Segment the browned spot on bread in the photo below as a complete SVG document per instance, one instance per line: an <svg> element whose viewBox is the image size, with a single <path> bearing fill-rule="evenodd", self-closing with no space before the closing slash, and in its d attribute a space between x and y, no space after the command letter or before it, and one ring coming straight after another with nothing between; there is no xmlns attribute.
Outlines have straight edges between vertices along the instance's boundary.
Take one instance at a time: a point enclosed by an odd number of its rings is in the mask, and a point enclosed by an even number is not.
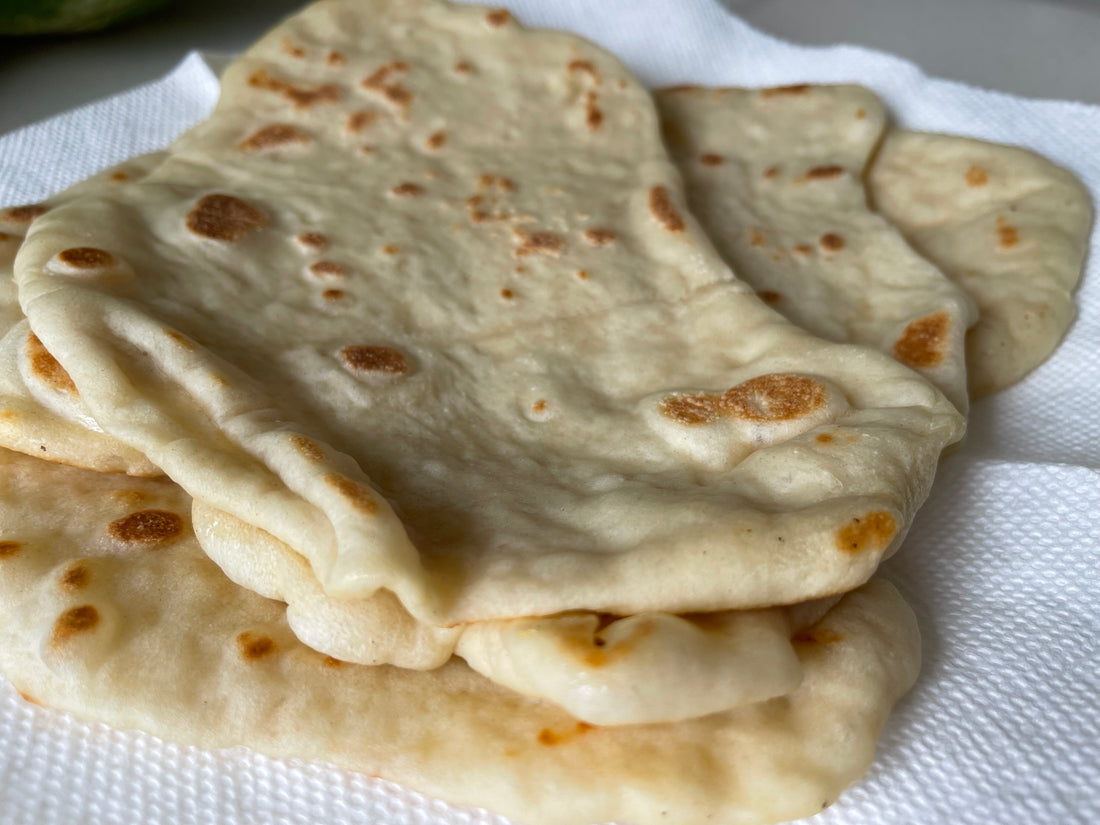
<svg viewBox="0 0 1100 825"><path fill-rule="evenodd" d="M276 643L270 637L262 636L246 631L241 633L235 638L242 658L247 661L256 661L275 652L277 648Z"/></svg>
<svg viewBox="0 0 1100 825"><path fill-rule="evenodd" d="M272 124L259 129L239 144L240 149L247 152L254 152L289 145L300 145L308 143L311 139L308 135L292 126L287 124Z"/></svg>
<svg viewBox="0 0 1100 825"><path fill-rule="evenodd" d="M445 144L448 137L444 131L436 131L427 137L425 144L428 149L435 150L442 148Z"/></svg>
<svg viewBox="0 0 1100 825"><path fill-rule="evenodd" d="M816 436L815 440L819 443L824 444L831 443L834 441L834 437L828 433L821 433Z"/></svg>
<svg viewBox="0 0 1100 825"><path fill-rule="evenodd" d="M334 302L343 300L346 294L343 290L335 289L327 289L322 292L322 298L327 301Z"/></svg>
<svg viewBox="0 0 1100 825"><path fill-rule="evenodd" d="M802 376L786 374L768 374L750 379L728 390L721 395L706 393L664 396L659 403L659 412L679 423L690 425L708 423L722 416L753 421L784 421L803 417L822 407L826 402L825 388L818 382Z"/></svg>
<svg viewBox="0 0 1100 825"><path fill-rule="evenodd" d="M405 355L396 348L384 346L356 345L343 347L338 354L345 367L355 373L377 372L395 374L406 374L409 370Z"/></svg>
<svg viewBox="0 0 1100 825"><path fill-rule="evenodd" d="M858 119L864 119L867 114L866 110L862 108L858 108L854 116Z"/></svg>
<svg viewBox="0 0 1100 825"><path fill-rule="evenodd" d="M126 181L130 179L130 174L123 170L117 170L112 172L110 176L110 180L117 182L122 182Z"/></svg>
<svg viewBox="0 0 1100 825"><path fill-rule="evenodd" d="M828 628L815 626L795 633L791 638L792 643L797 646L821 645L834 644L843 640L843 636L836 632Z"/></svg>
<svg viewBox="0 0 1100 825"><path fill-rule="evenodd" d="M21 550L22 544L16 541L5 540L0 542L0 559L9 558L13 556Z"/></svg>
<svg viewBox="0 0 1100 825"><path fill-rule="evenodd" d="M183 532L183 521L180 516L173 512L161 510L144 510L129 515L111 522L108 526L108 533L114 539L132 544L151 545L162 543L174 538Z"/></svg>
<svg viewBox="0 0 1100 825"><path fill-rule="evenodd" d="M84 563L79 561L71 564L64 570L59 578L58 582L61 589L68 592L75 592L82 589L87 586L91 578L91 572Z"/></svg>
<svg viewBox="0 0 1100 825"><path fill-rule="evenodd" d="M893 355L902 363L915 368L931 368L941 363L945 355L945 348L951 325L950 316L945 312L940 312L914 320L909 323L903 333L893 346Z"/></svg>
<svg viewBox="0 0 1100 825"><path fill-rule="evenodd" d="M693 94L701 91L701 87L696 84L681 84L662 89L662 93L683 94Z"/></svg>
<svg viewBox="0 0 1100 825"><path fill-rule="evenodd" d="M337 50L330 50L326 58L326 61L329 66L341 66L345 64L346 60L345 55L341 52Z"/></svg>
<svg viewBox="0 0 1100 825"><path fill-rule="evenodd" d="M513 18L507 9L495 9L490 11L486 15L486 22L493 27L501 27L508 23Z"/></svg>
<svg viewBox="0 0 1100 825"><path fill-rule="evenodd" d="M616 617L612 616L601 616L601 625L597 630L597 635L590 640L578 638L569 642L582 642L582 647L577 651L586 665L595 668L603 667L629 655L640 642L656 630L656 625L650 620L639 621L632 626L630 635L615 642L614 646L608 647L606 639L599 635L607 625L613 623Z"/></svg>
<svg viewBox="0 0 1100 825"><path fill-rule="evenodd" d="M594 227L584 231L584 236L587 241L596 246L603 246L613 243L617 237L616 233L610 229Z"/></svg>
<svg viewBox="0 0 1100 825"><path fill-rule="evenodd" d="M588 280L590 277L589 273L585 270L579 270L575 273L577 277L582 280Z"/></svg>
<svg viewBox="0 0 1100 825"><path fill-rule="evenodd" d="M817 166L810 169L805 173L805 177L810 180L821 180L837 178L843 175L845 171L844 167L837 165L827 165L823 166Z"/></svg>
<svg viewBox="0 0 1100 825"><path fill-rule="evenodd" d="M63 263L69 266L80 269L96 269L110 266L114 264L115 260L111 254L104 250L91 247L79 247L62 250L58 255L58 259Z"/></svg>
<svg viewBox="0 0 1100 825"><path fill-rule="evenodd" d="M403 182L391 188L392 194L400 196L417 196L421 194L422 188L417 184L410 182Z"/></svg>
<svg viewBox="0 0 1100 825"><path fill-rule="evenodd" d="M552 232L531 232L520 228L514 229L514 235L519 244L515 251L516 256L525 256L533 254L537 254L555 257L561 254L565 246L565 240Z"/></svg>
<svg viewBox="0 0 1100 825"><path fill-rule="evenodd" d="M454 64L453 69L454 72L460 74L467 74L473 71L473 66L469 61L461 60Z"/></svg>
<svg viewBox="0 0 1100 825"><path fill-rule="evenodd" d="M195 350L196 346L193 340L174 330L168 329L164 331L165 336L182 348L189 351Z"/></svg>
<svg viewBox="0 0 1100 825"><path fill-rule="evenodd" d="M200 198L186 217L186 226L195 234L201 237L219 241L236 241L249 231L265 227L268 223L267 216L257 208L239 198L223 194L211 194Z"/></svg>
<svg viewBox="0 0 1100 825"><path fill-rule="evenodd" d="M813 247L808 244L799 244L792 247L792 252L802 256L807 256L813 253Z"/></svg>
<svg viewBox="0 0 1100 825"><path fill-rule="evenodd" d="M967 170L964 177L967 185L971 187L980 187L988 184L988 174L985 169L976 165L972 165Z"/></svg>
<svg viewBox="0 0 1100 825"><path fill-rule="evenodd" d="M1003 219L999 219L996 231L998 239L998 245L1002 248L1011 248L1019 244L1019 233L1016 227L1010 225L1003 221Z"/></svg>
<svg viewBox="0 0 1100 825"><path fill-rule="evenodd" d="M592 91L587 93L585 100L585 118L587 127L591 131L597 131L601 126L604 118L602 110L598 106L598 97L596 92Z"/></svg>
<svg viewBox="0 0 1100 825"><path fill-rule="evenodd" d="M539 744L546 746L554 746L565 743L573 739L594 729L595 726L585 722L578 721L572 729L567 729L562 731L556 732L548 728L543 728L539 733L537 737Z"/></svg>
<svg viewBox="0 0 1100 825"><path fill-rule="evenodd" d="M409 71L409 65L403 61L389 61L378 68L360 83L362 87L396 105L403 111L407 110L413 99L413 95L397 81L392 79L395 74L403 74Z"/></svg>
<svg viewBox="0 0 1100 825"><path fill-rule="evenodd" d="M547 403L546 399L538 399L533 403L532 407L532 411L536 413L541 413L546 411L547 407Z"/></svg>
<svg viewBox="0 0 1100 825"><path fill-rule="evenodd" d="M779 167L775 166L771 166L764 170L763 176L767 179L774 179L779 175L780 171Z"/></svg>
<svg viewBox="0 0 1100 825"><path fill-rule="evenodd" d="M478 184L479 188L490 188L494 187L499 190L505 192L512 192L515 188L515 184L511 179L504 177L484 173L478 176Z"/></svg>
<svg viewBox="0 0 1100 825"><path fill-rule="evenodd" d="M797 84L774 87L764 88L759 91L762 98L770 98L782 96L794 96L808 94L812 88L809 84Z"/></svg>
<svg viewBox="0 0 1100 825"><path fill-rule="evenodd" d="M699 160L702 165L714 167L724 164L725 159L722 155L715 153L705 153L700 156Z"/></svg>
<svg viewBox="0 0 1100 825"><path fill-rule="evenodd" d="M325 235L315 232L305 232L299 234L296 238L297 242L302 246L312 249L324 249L327 245L327 239Z"/></svg>
<svg viewBox="0 0 1100 825"><path fill-rule="evenodd" d="M58 644L77 634L93 630L99 622L100 618L98 611L93 605L82 605L65 611L55 621L51 638L51 644Z"/></svg>
<svg viewBox="0 0 1100 825"><path fill-rule="evenodd" d="M345 662L329 655L322 656L321 663L323 667L334 669L344 667Z"/></svg>
<svg viewBox="0 0 1100 825"><path fill-rule="evenodd" d="M52 390L74 396L79 395L77 388L68 373L56 359L46 349L34 333L29 332L26 339L26 353L30 366L30 371L39 381Z"/></svg>
<svg viewBox="0 0 1100 825"><path fill-rule="evenodd" d="M665 230L671 233L678 233L684 231L685 224L681 215L672 203L667 190L664 186L654 186L649 189L648 202L649 210L654 217L662 226Z"/></svg>
<svg viewBox="0 0 1100 825"><path fill-rule="evenodd" d="M370 490L357 482L335 473L331 473L324 476L325 483L336 490L339 494L349 501L356 510L366 514L372 514L378 511L378 503Z"/></svg>
<svg viewBox="0 0 1100 825"><path fill-rule="evenodd" d="M515 296L514 292L510 289L505 288L500 290L500 297L506 300L512 300Z"/></svg>
<svg viewBox="0 0 1100 825"><path fill-rule="evenodd" d="M9 208L0 213L0 219L14 223L29 223L49 210L49 207L43 204L28 204Z"/></svg>
<svg viewBox="0 0 1100 825"><path fill-rule="evenodd" d="M322 260L314 263L309 266L310 273L316 277L321 278L342 278L346 277L346 271L342 265L336 262L328 260Z"/></svg>
<svg viewBox="0 0 1100 825"><path fill-rule="evenodd" d="M302 47L295 44L290 38L284 37L282 40L283 51L290 56L296 58L303 58L305 55L305 51Z"/></svg>
<svg viewBox="0 0 1100 825"><path fill-rule="evenodd" d="M845 247L845 242L842 236L835 233L825 233L820 237L819 242L822 249L833 252L841 250Z"/></svg>
<svg viewBox="0 0 1100 825"><path fill-rule="evenodd" d="M590 75L597 85L600 84L602 79L597 69L591 61L584 59L574 59L567 64L568 71L573 72L584 72Z"/></svg>
<svg viewBox="0 0 1100 825"><path fill-rule="evenodd" d="M837 532L835 541L837 549L844 552L855 554L869 549L880 550L886 547L897 532L897 524L895 519L890 513L883 511L872 511L862 518L854 518Z"/></svg>
<svg viewBox="0 0 1100 825"><path fill-rule="evenodd" d="M348 132L357 134L364 130L378 118L378 113L370 110L359 110L350 114L347 119L345 127Z"/></svg>
<svg viewBox="0 0 1100 825"><path fill-rule="evenodd" d="M400 246L392 244L389 244L382 247L382 252L387 255L395 255L400 253Z"/></svg>
<svg viewBox="0 0 1100 825"><path fill-rule="evenodd" d="M249 86L277 93L292 103L296 108L307 109L317 104L324 103L333 103L339 101L341 97L341 91L338 86L331 84L325 84L314 87L301 87L280 79L275 78L268 74L266 70L261 69L253 74L249 79Z"/></svg>
<svg viewBox="0 0 1100 825"><path fill-rule="evenodd" d="M27 693L22 691L18 691L19 695L23 700L27 702L35 705L42 706L40 702L31 695Z"/></svg>
<svg viewBox="0 0 1100 825"><path fill-rule="evenodd" d="M304 436L296 435L291 437L291 444L301 456L312 462L319 462L323 459L324 455L320 447L311 439Z"/></svg>
<svg viewBox="0 0 1100 825"><path fill-rule="evenodd" d="M766 245L766 237L762 231L759 228L753 227L749 231L749 237L750 245L754 247L761 247Z"/></svg>
<svg viewBox="0 0 1100 825"><path fill-rule="evenodd" d="M777 303L782 299L782 295L778 292L772 290L768 290L758 290L757 293L758 297L766 303L771 304Z"/></svg>

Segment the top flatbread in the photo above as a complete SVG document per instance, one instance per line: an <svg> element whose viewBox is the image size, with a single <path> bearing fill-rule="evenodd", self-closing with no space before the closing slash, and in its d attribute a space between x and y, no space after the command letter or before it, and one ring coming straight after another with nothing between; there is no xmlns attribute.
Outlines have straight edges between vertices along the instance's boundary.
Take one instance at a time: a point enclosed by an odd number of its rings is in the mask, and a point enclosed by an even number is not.
<svg viewBox="0 0 1100 825"><path fill-rule="evenodd" d="M20 297L34 331L71 376L93 417L107 432L141 451L197 498L274 537L308 560L327 594L351 599L390 589L418 620L437 625L588 609L616 612L709 610L791 603L848 589L865 580L899 540L928 490L940 450L962 434L962 419L949 402L917 376L877 352L822 342L785 322L731 275L683 207L676 173L664 155L650 98L614 59L572 36L521 30L504 13L425 2L327 3L312 7L274 31L227 71L217 112L175 145L172 156L146 179L54 208L36 222L15 263Z"/></svg>
<svg viewBox="0 0 1100 825"><path fill-rule="evenodd" d="M875 94L858 86L799 85L758 90L681 87L658 92L657 99L670 152L684 175L689 204L728 263L772 305L798 325L828 339L861 343L881 350L924 375L965 412L968 405L964 346L966 329L978 318L972 302L957 285L911 248L896 228L869 208L862 178L886 127L887 113Z"/></svg>
<svg viewBox="0 0 1100 825"><path fill-rule="evenodd" d="M937 265L971 295L980 310L980 319L968 336L967 352L970 395L978 399L1015 383L1039 365L1053 352L1074 318L1073 292L1081 275L1094 211L1087 191L1076 177L1043 157L1025 149L954 136L898 131L888 134L869 172L868 187L875 207L899 228L919 252Z"/></svg>

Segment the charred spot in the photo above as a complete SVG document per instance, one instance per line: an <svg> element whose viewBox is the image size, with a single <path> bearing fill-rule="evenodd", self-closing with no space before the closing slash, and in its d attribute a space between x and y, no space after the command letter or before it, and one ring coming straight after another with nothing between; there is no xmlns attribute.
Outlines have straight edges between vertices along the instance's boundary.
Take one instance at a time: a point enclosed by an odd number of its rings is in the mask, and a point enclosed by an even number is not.
<svg viewBox="0 0 1100 825"><path fill-rule="evenodd" d="M29 223L49 210L49 207L43 204L27 204L8 208L0 214L0 219L12 223Z"/></svg>
<svg viewBox="0 0 1100 825"><path fill-rule="evenodd" d="M845 242L843 237L835 233L825 233L820 237L819 242L821 248L827 251L834 252L842 250L845 246Z"/></svg>
<svg viewBox="0 0 1100 825"><path fill-rule="evenodd" d="M238 145L240 149L247 152L255 152L290 145L300 145L308 143L310 139L309 135L288 124L271 124L256 131Z"/></svg>
<svg viewBox="0 0 1100 825"><path fill-rule="evenodd" d="M378 503L370 490L361 484L338 474L331 473L324 476L324 482L332 488L361 513L372 514L378 511Z"/></svg>
<svg viewBox="0 0 1100 825"><path fill-rule="evenodd" d="M422 192L422 187L417 184L410 182L402 182L392 188L391 192L395 195L399 196L408 197L419 196Z"/></svg>
<svg viewBox="0 0 1100 825"><path fill-rule="evenodd" d="M663 186L654 186L649 189L648 201L649 211L665 230L671 233L679 233L685 231L685 224L681 215L672 203L667 189Z"/></svg>
<svg viewBox="0 0 1100 825"><path fill-rule="evenodd" d="M338 356L346 368L353 373L368 373L372 372L394 374L404 374L409 372L409 367L404 354L398 349L382 345L355 345L344 347L339 351Z"/></svg>
<svg viewBox="0 0 1100 825"><path fill-rule="evenodd" d="M182 518L174 512L159 510L143 510L113 521L108 526L108 533L114 539L131 544L148 545L160 544L174 538L182 533L184 527Z"/></svg>
<svg viewBox="0 0 1100 825"><path fill-rule="evenodd" d="M71 267L79 269L98 269L111 266L115 263L114 257L107 251L92 247L67 248L58 254L58 260Z"/></svg>
<svg viewBox="0 0 1100 825"><path fill-rule="evenodd" d="M305 232L299 234L296 238L297 243L304 247L317 250L327 247L327 239L325 235L317 232Z"/></svg>
<svg viewBox="0 0 1100 825"><path fill-rule="evenodd" d="M262 636L246 631L239 634L236 639L240 654L245 661L255 661L274 653L277 649L276 643L270 637Z"/></svg>
<svg viewBox="0 0 1100 825"><path fill-rule="evenodd" d="M604 246L613 243L617 238L616 233L609 229L603 228L592 228L584 230L584 237L590 243L596 246Z"/></svg>
<svg viewBox="0 0 1100 825"><path fill-rule="evenodd" d="M855 554L871 549L880 550L886 547L897 532L897 524L895 519L890 513L883 511L874 511L861 518L853 518L850 523L841 528L836 535L836 548L843 552Z"/></svg>
<svg viewBox="0 0 1100 825"><path fill-rule="evenodd" d="M486 14L486 22L491 26L496 28L504 26L511 21L512 17L511 13L505 9L493 9Z"/></svg>
<svg viewBox="0 0 1100 825"><path fill-rule="evenodd" d="M940 312L914 320L909 323L902 335L893 345L893 354L902 363L915 368L929 368L940 364L944 359L947 340L950 332L951 320L947 312Z"/></svg>
<svg viewBox="0 0 1100 825"><path fill-rule="evenodd" d="M26 339L26 354L29 362L32 375L52 390L72 396L79 395L77 388L68 373L44 346L34 333L29 332Z"/></svg>
<svg viewBox="0 0 1100 825"><path fill-rule="evenodd" d="M0 559L4 559L12 557L22 549L22 543L15 541L6 540L4 541L0 541Z"/></svg>
<svg viewBox="0 0 1100 825"><path fill-rule="evenodd" d="M275 78L268 74L266 70L261 69L253 74L248 81L252 87L277 93L300 109L307 109L317 104L324 103L333 103L339 101L341 97L341 91L338 86L331 84L325 84L313 87L300 87L283 80Z"/></svg>
<svg viewBox="0 0 1100 825"><path fill-rule="evenodd" d="M344 278L347 274L345 268L340 264L336 262L328 260L322 260L315 262L309 266L309 271L314 277L323 278Z"/></svg>
<svg viewBox="0 0 1100 825"><path fill-rule="evenodd" d="M726 159L721 155L716 153L705 153L700 156L699 161L702 165L712 167L723 165Z"/></svg>
<svg viewBox="0 0 1100 825"><path fill-rule="evenodd" d="M988 174L985 169L976 165L972 165L967 170L964 176L966 184L971 187L980 187L986 185L989 179Z"/></svg>
<svg viewBox="0 0 1100 825"><path fill-rule="evenodd" d="M93 605L84 605L68 609L58 617L54 624L51 639L55 644L66 640L75 635L93 630L98 625L100 618L98 611Z"/></svg>
<svg viewBox="0 0 1100 825"><path fill-rule="evenodd" d="M186 226L195 234L204 238L220 241L236 241L248 232L268 225L267 216L257 208L239 198L223 194L211 194L200 198L186 217Z"/></svg>
<svg viewBox="0 0 1100 825"><path fill-rule="evenodd" d="M64 570L58 580L59 585L62 590L69 592L76 592L86 587L91 579L91 570L82 562L75 562Z"/></svg>

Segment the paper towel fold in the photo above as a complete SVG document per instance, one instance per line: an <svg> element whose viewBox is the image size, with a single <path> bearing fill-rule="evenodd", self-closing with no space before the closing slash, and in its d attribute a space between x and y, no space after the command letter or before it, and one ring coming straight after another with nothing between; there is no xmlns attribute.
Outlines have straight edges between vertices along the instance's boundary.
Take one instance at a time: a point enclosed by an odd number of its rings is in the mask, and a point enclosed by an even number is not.
<svg viewBox="0 0 1100 825"><path fill-rule="evenodd" d="M1080 317L1055 357L1018 386L973 406L969 442L945 463L930 498L899 555L884 567L918 612L925 640L924 672L889 724L870 775L814 821L832 825L1048 823L1063 825L1100 822L1100 472L1100 266L1096 253L1100 232L1095 230L1079 300ZM242 749L213 752L167 744L146 735L87 725L25 703L0 679L0 825L171 822L424 824L505 822L485 812L456 809L385 783L317 764L267 759ZM612 50L652 87L684 82L747 86L805 82L861 82L882 96L901 125L1024 145L1073 170L1100 200L1100 108L1068 102L1031 101L926 77L912 63L856 47L806 48L785 43L755 31L710 0L677 0L672 15L665 0L516 0L506 3L523 23L573 30ZM163 80L0 138L0 206L38 200L101 168L164 145L210 110L218 85L200 56L194 54Z"/></svg>

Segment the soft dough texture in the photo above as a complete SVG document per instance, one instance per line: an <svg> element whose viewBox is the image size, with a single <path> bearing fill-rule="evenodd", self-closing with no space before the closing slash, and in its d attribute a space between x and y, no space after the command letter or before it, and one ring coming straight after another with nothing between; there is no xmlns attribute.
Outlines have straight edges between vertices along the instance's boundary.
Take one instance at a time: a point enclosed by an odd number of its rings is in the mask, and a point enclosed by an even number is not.
<svg viewBox="0 0 1100 825"><path fill-rule="evenodd" d="M899 131L888 134L871 168L867 184L875 207L899 228L919 252L940 267L975 299L981 318L968 335L967 352L970 393L975 400L1012 385L1043 362L1054 351L1075 316L1073 293L1081 275L1094 211L1087 191L1074 175L1033 152L1021 148L947 135Z"/></svg>
<svg viewBox="0 0 1100 825"><path fill-rule="evenodd" d="M552 706L495 686L456 660L432 672L343 664L300 645L286 625L283 606L233 585L199 549L187 525L188 497L171 482L91 473L0 450L0 668L28 700L122 728L137 728L177 741L209 747L244 745L272 755L326 761L391 779L454 802L488 807L534 825L569 825L618 819L638 823L766 823L807 816L820 810L866 770L888 709L916 678L920 643L912 613L890 585L877 580L846 596L820 622L794 639L805 678L797 690L782 698L688 722L608 728L586 726Z"/></svg>
<svg viewBox="0 0 1100 825"><path fill-rule="evenodd" d="M304 558L329 597L364 598L388 589L417 620L434 626L582 609L620 613L704 611L786 604L845 591L866 580L901 538L928 490L941 449L961 436L964 421L947 400L916 375L875 351L822 342L784 321L731 275L683 207L676 173L664 154L649 96L611 57L570 35L522 30L503 13L424 0L399 4L322 2L278 28L227 70L217 112L174 145L172 156L143 181L123 184L108 196L76 198L38 218L16 261L20 297L33 329L70 375L95 419L107 432L141 451L198 499L283 543ZM91 266L68 259L77 246L103 250ZM268 567L258 564L249 585L264 593Z"/></svg>
<svg viewBox="0 0 1100 825"><path fill-rule="evenodd" d="M964 346L966 330L978 317L968 295L908 245L897 229L868 206L863 176L886 127L887 113L875 94L861 87L800 85L756 90L683 87L658 92L657 99L670 152L684 176L689 206L731 267L769 303L801 327L831 340L855 342L878 348L927 377L965 413L968 403Z"/></svg>

